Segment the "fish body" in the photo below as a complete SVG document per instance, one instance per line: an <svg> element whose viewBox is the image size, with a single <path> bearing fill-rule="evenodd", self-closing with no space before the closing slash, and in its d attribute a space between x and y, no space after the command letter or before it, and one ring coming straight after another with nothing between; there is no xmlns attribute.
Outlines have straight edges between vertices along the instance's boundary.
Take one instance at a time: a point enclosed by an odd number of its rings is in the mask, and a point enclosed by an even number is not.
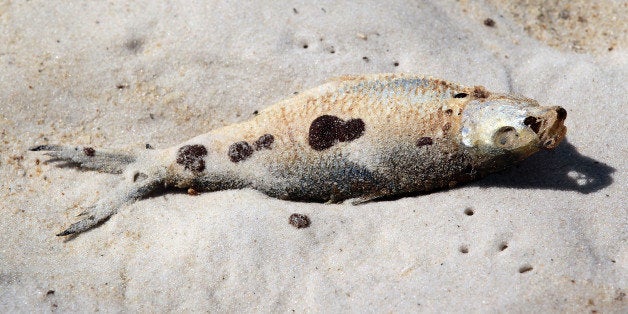
<svg viewBox="0 0 628 314"><path fill-rule="evenodd" d="M123 205L138 199L161 185L207 191L250 187L276 198L299 201L339 202L352 198L356 204L387 196L422 192L451 187L502 169L540 150L555 148L565 136L566 111L560 107L542 107L534 100L520 96L490 92L480 86L468 87L432 78L395 74L341 77L270 106L248 121L219 128L170 148L159 150L145 150L132 155L97 150L87 147L38 146L31 149L47 151L54 161L70 162L84 168L125 174L125 178L118 188L85 212L86 217L59 235L65 235L82 232L113 215Z"/></svg>

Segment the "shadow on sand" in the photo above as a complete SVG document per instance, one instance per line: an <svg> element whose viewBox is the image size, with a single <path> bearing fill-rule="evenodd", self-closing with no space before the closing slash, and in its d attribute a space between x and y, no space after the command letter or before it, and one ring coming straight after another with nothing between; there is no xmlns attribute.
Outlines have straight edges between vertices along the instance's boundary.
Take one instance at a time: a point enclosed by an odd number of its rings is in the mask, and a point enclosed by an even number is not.
<svg viewBox="0 0 628 314"><path fill-rule="evenodd" d="M481 180L469 185L483 188L496 187L504 187L534 189L548 189L564 191L575 191L586 194L598 191L612 184L613 180L611 174L615 172L614 168L589 157L580 154L572 144L566 140L553 151L542 151L532 156L511 168L498 173L492 174Z"/></svg>

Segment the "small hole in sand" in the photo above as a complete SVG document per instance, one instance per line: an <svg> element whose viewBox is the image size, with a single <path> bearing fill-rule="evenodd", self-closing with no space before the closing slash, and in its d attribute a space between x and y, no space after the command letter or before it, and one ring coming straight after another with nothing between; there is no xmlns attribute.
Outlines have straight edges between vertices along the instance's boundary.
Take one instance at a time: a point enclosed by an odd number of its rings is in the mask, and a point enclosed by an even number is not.
<svg viewBox="0 0 628 314"><path fill-rule="evenodd" d="M143 40L139 38L131 38L124 43L124 47L133 53L138 53L142 51L143 50L144 40Z"/></svg>
<svg viewBox="0 0 628 314"><path fill-rule="evenodd" d="M527 264L524 265L519 268L519 273L525 273L530 271L533 270L533 267Z"/></svg>
<svg viewBox="0 0 628 314"><path fill-rule="evenodd" d="M400 66L399 65L399 62L395 62L392 64L396 67Z"/></svg>
<svg viewBox="0 0 628 314"><path fill-rule="evenodd" d="M464 254L467 254L469 251L468 247L466 245L462 245L459 249L460 252Z"/></svg>
<svg viewBox="0 0 628 314"><path fill-rule="evenodd" d="M559 18L564 19L569 19L570 15L570 11L565 9L563 10L558 14Z"/></svg>
<svg viewBox="0 0 628 314"><path fill-rule="evenodd" d="M464 210L464 214L468 216L472 216L474 214L474 210L471 208L469 207Z"/></svg>
<svg viewBox="0 0 628 314"><path fill-rule="evenodd" d="M499 251L503 251L507 249L508 247L507 243L505 242L503 242L499 244Z"/></svg>

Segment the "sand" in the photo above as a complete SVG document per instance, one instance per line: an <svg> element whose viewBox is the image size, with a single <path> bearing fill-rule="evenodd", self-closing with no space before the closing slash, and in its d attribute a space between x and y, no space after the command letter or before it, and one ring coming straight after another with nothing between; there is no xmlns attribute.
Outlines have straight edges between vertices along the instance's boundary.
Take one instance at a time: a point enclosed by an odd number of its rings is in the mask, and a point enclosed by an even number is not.
<svg viewBox="0 0 628 314"><path fill-rule="evenodd" d="M181 3L144 1L94 2L0 1L0 312L100 311L321 312L627 312L628 238L626 111L628 60L626 48L627 3L607 0L596 8L581 0L538 9L517 0L503 6L494 1L363 1L351 4L333 1L245 2L202 1ZM244 120L278 100L341 74L400 72L429 75L469 85L485 85L489 90L520 93L547 105L560 105L567 109L568 138L554 151L545 151L504 172L452 190L356 206L279 201L252 190L232 190L189 196L184 191L163 193L127 206L103 225L68 241L54 235L76 220L75 215L117 184L119 176L56 167L44 162L44 156L26 151L30 145L52 143L134 150L149 144L162 149L217 127ZM311 226L299 230L287 222L294 212L309 215Z"/></svg>

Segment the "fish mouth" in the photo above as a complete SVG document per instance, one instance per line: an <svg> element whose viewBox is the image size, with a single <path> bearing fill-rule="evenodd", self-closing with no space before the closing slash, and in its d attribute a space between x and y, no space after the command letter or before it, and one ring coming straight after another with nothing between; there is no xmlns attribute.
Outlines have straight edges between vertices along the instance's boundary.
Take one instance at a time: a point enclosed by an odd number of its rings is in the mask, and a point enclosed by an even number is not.
<svg viewBox="0 0 628 314"><path fill-rule="evenodd" d="M565 137L567 130L566 126L563 124L567 116L567 112L564 108L557 106L548 108L541 116L529 116L524 120L524 124L528 126L538 135L540 148L550 150L556 148Z"/></svg>

